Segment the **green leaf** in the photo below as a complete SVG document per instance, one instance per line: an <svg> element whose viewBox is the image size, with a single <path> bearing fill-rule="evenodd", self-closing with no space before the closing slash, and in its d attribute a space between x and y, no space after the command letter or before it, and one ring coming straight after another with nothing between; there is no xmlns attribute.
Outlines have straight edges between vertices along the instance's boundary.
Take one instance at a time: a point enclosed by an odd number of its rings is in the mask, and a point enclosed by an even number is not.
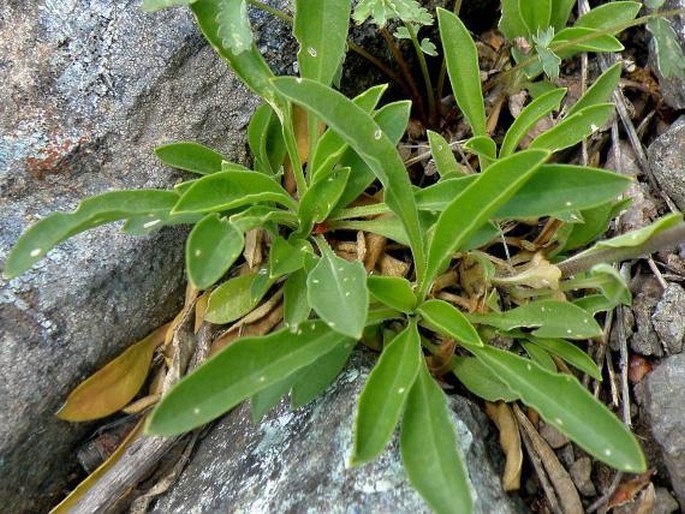
<svg viewBox="0 0 685 514"><path fill-rule="evenodd" d="M154 232L165 226L170 226L182 224L187 224L194 225L203 218L202 214L173 215L168 212L166 213L146 214L127 218L121 229L122 232L131 235L142 236Z"/></svg>
<svg viewBox="0 0 685 514"><path fill-rule="evenodd" d="M350 340L346 340L343 344L336 345L334 349L320 357L313 363L299 372L296 380L293 384L291 395L291 404L293 409L297 409L313 400L323 393L342 371L356 345L354 341Z"/></svg>
<svg viewBox="0 0 685 514"><path fill-rule="evenodd" d="M647 22L646 27L653 36L652 43L654 46L654 54L657 60L657 65L660 73L666 78L671 78L675 77L681 79L685 78L685 56L679 42L679 38L669 21L664 18L654 18Z"/></svg>
<svg viewBox="0 0 685 514"><path fill-rule="evenodd" d="M271 106L267 104L261 104L255 111L248 126L248 141L255 160L255 170L267 174L277 174L284 161L286 150L281 125Z"/></svg>
<svg viewBox="0 0 685 514"><path fill-rule="evenodd" d="M312 183L316 181L318 176L329 172L339 160L348 147L347 143L332 129L327 129L317 143L315 151L310 163L311 170L310 175ZM365 91L353 99L354 103L370 115L376 107L383 94L387 89L387 85L383 84L369 88Z"/></svg>
<svg viewBox="0 0 685 514"><path fill-rule="evenodd" d="M619 272L611 265L605 263L601 263L592 267L588 273L576 277L570 281L566 287L574 289L588 288L599 289L606 298L612 303L616 305L620 304L631 305L632 298L629 286Z"/></svg>
<svg viewBox="0 0 685 514"><path fill-rule="evenodd" d="M295 373L288 376L283 380L276 383L258 392L250 398L251 416L253 424L258 424L262 418L278 404L282 397L290 391L293 382L298 373Z"/></svg>
<svg viewBox="0 0 685 514"><path fill-rule="evenodd" d="M531 333L537 337L577 339L585 339L602 336L602 330L595 320L585 311L571 303L551 300L540 300L500 313L479 313L467 314L466 316L472 323L489 325L506 331L522 327L530 328L539 327Z"/></svg>
<svg viewBox="0 0 685 514"><path fill-rule="evenodd" d="M501 208L530 177L548 156L548 152L536 150L527 150L499 160L482 173L447 206L438 219L429 244L427 271L425 281L421 286L425 289L448 263L453 253L462 248L469 238Z"/></svg>
<svg viewBox="0 0 685 514"><path fill-rule="evenodd" d="M603 103L609 101L620 80L623 63L619 62L609 68L597 78L593 84L569 110L566 116L569 116L587 107Z"/></svg>
<svg viewBox="0 0 685 514"><path fill-rule="evenodd" d="M343 95L318 83L304 79L282 77L272 81L282 94L294 102L305 107L337 132L364 160L384 185L385 202L402 221L409 239L417 270L422 271L424 266L423 236L420 225L409 178L401 158L391 140L366 112Z"/></svg>
<svg viewBox="0 0 685 514"><path fill-rule="evenodd" d="M186 6L192 4L195 0L143 0L141 8L145 11L150 12L154 12L158 10L171 7Z"/></svg>
<svg viewBox="0 0 685 514"><path fill-rule="evenodd" d="M196 224L189 236L186 245L186 262L188 277L194 287L200 290L208 288L222 277L241 254L244 244L243 234L238 230L225 218L220 218L218 214L209 214Z"/></svg>
<svg viewBox="0 0 685 514"><path fill-rule="evenodd" d="M502 14L499 21L498 26L499 29L509 41L513 41L517 37L530 37L530 33L521 16L518 0L502 0L501 5Z"/></svg>
<svg viewBox="0 0 685 514"><path fill-rule="evenodd" d="M566 88L559 88L548 92L538 97L525 107L509 128L505 136L500 149L500 157L505 157L512 154L516 149L520 141L528 134L538 121L542 119L552 112L559 109L561 101L567 92Z"/></svg>
<svg viewBox="0 0 685 514"><path fill-rule="evenodd" d="M449 337L453 338L459 343L467 347L472 346L481 347L483 343L475 329L464 315L453 306L445 301L436 299L432 299L424 302L417 308L417 313L421 315L427 324L431 329Z"/></svg>
<svg viewBox="0 0 685 514"><path fill-rule="evenodd" d="M544 349L531 343L523 341L520 344L531 359L543 368L552 372L556 372L557 368L555 363L548 352Z"/></svg>
<svg viewBox="0 0 685 514"><path fill-rule="evenodd" d="M223 156L217 152L200 144L191 142L178 142L160 146L155 149L155 153L163 163L171 167L188 171L204 175L222 171ZM235 165L245 170L242 166Z"/></svg>
<svg viewBox="0 0 685 514"><path fill-rule="evenodd" d="M220 285L210 296L205 319L211 323L220 324L230 323L240 318L252 310L259 302L269 287L265 287L259 288L264 291L260 294L254 294L253 287L259 277L258 273L249 273L231 279Z"/></svg>
<svg viewBox="0 0 685 514"><path fill-rule="evenodd" d="M585 27L572 27L562 29L556 34L549 48L562 58L566 58L578 52L621 52L624 48L620 41L613 36L601 32L597 30ZM577 40L583 40L579 44Z"/></svg>
<svg viewBox="0 0 685 514"><path fill-rule="evenodd" d="M263 204L257 204L230 215L230 221L240 231L245 232L260 227L268 228L273 223L281 224L295 228L298 221L294 213L279 209L271 205Z"/></svg>
<svg viewBox="0 0 685 514"><path fill-rule="evenodd" d="M280 236L276 236L271 245L269 257L270 278L275 278L292 273L304 267L304 256L305 252L312 251L310 244L303 240L299 239L287 240Z"/></svg>
<svg viewBox="0 0 685 514"><path fill-rule="evenodd" d="M616 307L616 303L610 301L603 294L597 294L593 295L588 295L573 301L573 304L585 310L593 316L599 312L604 312L609 311Z"/></svg>
<svg viewBox="0 0 685 514"><path fill-rule="evenodd" d="M262 202L275 202L290 208L295 208L296 204L284 189L271 177L252 171L227 171L206 176L198 180L183 194L174 208L173 213L190 213L223 211Z"/></svg>
<svg viewBox="0 0 685 514"><path fill-rule="evenodd" d="M596 131L606 123L614 112L614 105L609 103L593 105L585 108L566 118L550 129L536 137L528 147L531 148L547 149L554 152L573 146Z"/></svg>
<svg viewBox="0 0 685 514"><path fill-rule="evenodd" d="M295 328L308 319L311 312L311 308L307 300L307 292L306 281L307 275L305 269L302 269L290 274L287 278L284 285L284 323L286 327Z"/></svg>
<svg viewBox="0 0 685 514"><path fill-rule="evenodd" d="M411 483L435 512L460 514L473 512L473 501L468 473L458 447L456 434L444 393L431 376L425 364L423 364L409 393L401 427L400 446L403 464Z"/></svg>
<svg viewBox="0 0 685 514"><path fill-rule="evenodd" d="M413 23L421 25L431 25L433 22L432 17L427 10L414 0L359 0L352 17L359 24L363 23L366 19L370 17L374 23L380 27L384 27L389 20L398 19L406 23Z"/></svg>
<svg viewBox="0 0 685 514"><path fill-rule="evenodd" d="M552 0L537 0L533 2L529 0L518 0L518 8L520 15L530 34L536 34L538 31L547 29L549 27L552 7Z"/></svg>
<svg viewBox="0 0 685 514"><path fill-rule="evenodd" d="M483 399L491 402L502 401L509 402L516 401L519 397L505 384L487 367L474 357L453 356L451 362L451 371L470 392Z"/></svg>
<svg viewBox="0 0 685 514"><path fill-rule="evenodd" d="M175 192L156 190L121 190L102 194L83 200L75 210L69 213L59 212L53 213L38 221L22 234L9 253L6 260L3 274L8 280L23 273L43 257L57 244L83 231L111 222L137 216L150 215L151 219L146 224L148 229L162 223L161 216L167 216L179 197Z"/></svg>
<svg viewBox="0 0 685 514"><path fill-rule="evenodd" d="M560 232L557 233L557 237L561 236L561 240L563 244L558 253L564 253L568 251L585 245L595 240L607 231L610 221L616 216L615 201L608 201L599 205L587 209L581 210L580 214L582 222L572 224L562 228Z"/></svg>
<svg viewBox="0 0 685 514"><path fill-rule="evenodd" d="M557 32L565 27L569 19L572 10L577 0L552 0L552 7L550 20L550 24L554 27Z"/></svg>
<svg viewBox="0 0 685 514"><path fill-rule="evenodd" d="M454 176L460 176L464 175L464 171L457 161L450 145L441 135L428 129L427 133L428 139L430 145L431 153L433 159L440 177L442 179Z"/></svg>
<svg viewBox="0 0 685 514"><path fill-rule="evenodd" d="M416 324L412 322L385 347L377 364L371 372L359 398L358 407L355 424L354 445L351 461L353 465L365 463L375 458L383 451L392 435L403 410L409 392L418 374L422 358L420 338Z"/></svg>
<svg viewBox="0 0 685 514"><path fill-rule="evenodd" d="M298 53L298 62L301 75L306 78L311 79L326 85L330 85L344 58L352 3L348 0L296 0L293 33L300 46Z"/></svg>
<svg viewBox="0 0 685 514"><path fill-rule="evenodd" d="M307 322L296 334L286 329L265 336L240 339L228 346L179 382L160 403L150 417L147 428L148 433L160 435L175 435L195 428L216 418L255 394L283 380L293 373L306 366L345 341L340 335L330 330L322 321Z"/></svg>
<svg viewBox="0 0 685 514"><path fill-rule="evenodd" d="M626 472L637 473L646 470L646 462L639 445L629 429L619 420L600 402L591 395L574 377L546 371L535 363L510 353L487 346L471 350L481 362L489 368L519 396L523 402L536 410L546 422L565 434L589 454L615 468Z"/></svg>
<svg viewBox="0 0 685 514"><path fill-rule="evenodd" d="M369 299L369 294L366 282L366 272L361 262L349 262L337 256L324 243L320 246L322 253L321 259L307 277L307 296L309 304L331 329L356 339L360 339L366 321Z"/></svg>
<svg viewBox="0 0 685 514"><path fill-rule="evenodd" d="M630 22L635 18L642 7L641 2L627 1L613 1L604 5L600 5L581 15L574 24L575 27L585 27L595 29L599 29L610 30L614 27ZM617 29L614 34L621 31Z"/></svg>
<svg viewBox="0 0 685 514"><path fill-rule="evenodd" d="M298 216L300 220L300 226L298 233L304 235L311 232L314 223L320 223L326 220L339 200L344 191L350 176L350 168L347 167L343 168L337 168L313 183L301 199L298 212Z"/></svg>
<svg viewBox="0 0 685 514"><path fill-rule="evenodd" d="M331 228L348 230L363 231L381 235L391 240L406 246L410 245L402 223L395 215L390 215L385 217L379 217L367 220L337 221L331 224Z"/></svg>
<svg viewBox="0 0 685 514"><path fill-rule="evenodd" d="M486 162L488 162L495 159L497 155L497 146L494 140L488 136L474 136L466 141L464 144L464 149L477 155L486 158Z"/></svg>
<svg viewBox="0 0 685 514"><path fill-rule="evenodd" d="M442 8L436 8L440 31L440 37L443 44L446 65L456 102L467 120L474 135L487 135L485 112L481 84L477 50L475 44L468 31L459 18L452 13Z"/></svg>
<svg viewBox="0 0 685 514"><path fill-rule="evenodd" d="M416 297L409 281L401 277L371 275L367 277L367 285L371 294L375 299L392 308L407 313L412 312L416 305Z"/></svg>
<svg viewBox="0 0 685 514"><path fill-rule="evenodd" d="M252 31L247 12L247 4L246 0L225 0L221 2L216 20L218 27L218 36L221 38L222 46L231 50L234 54L238 55L248 50L252 47L253 41Z"/></svg>
<svg viewBox="0 0 685 514"><path fill-rule="evenodd" d="M602 381L602 373L592 359L583 351L574 344L563 339L538 338L533 336L528 336L528 339L534 344L541 347L562 359L570 365L589 375L596 380Z"/></svg>

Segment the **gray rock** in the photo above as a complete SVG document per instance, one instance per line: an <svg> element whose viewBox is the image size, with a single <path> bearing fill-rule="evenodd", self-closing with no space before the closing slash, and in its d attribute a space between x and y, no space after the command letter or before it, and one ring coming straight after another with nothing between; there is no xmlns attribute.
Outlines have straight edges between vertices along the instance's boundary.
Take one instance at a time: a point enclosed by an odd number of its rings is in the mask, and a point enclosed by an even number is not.
<svg viewBox="0 0 685 514"><path fill-rule="evenodd" d="M0 263L23 230L32 222L53 211L73 209L84 196L121 188L169 187L182 176L161 167L152 154L153 147L175 139L196 140L219 149L231 160L245 161L244 129L257 102L204 43L186 9L175 9L148 15L138 9L139 2L92 0L18 2L10 0L0 4L0 172ZM7 512L43 511L54 504L76 462L74 446L90 428L58 421L53 415L72 387L129 345L171 317L181 304L183 288L183 229L164 230L144 238L126 237L110 226L81 235L55 249L33 271L10 282L0 280L0 366L4 372L0 387L0 498ZM274 54L283 51L278 69L292 67L293 57L279 40L283 25L264 15L257 20L257 31L265 36L259 44Z"/></svg>
<svg viewBox="0 0 685 514"><path fill-rule="evenodd" d="M650 422L652 434L660 448L677 498L681 505L685 507L685 352L664 359L661 364L648 375L646 380L644 408Z"/></svg>
<svg viewBox="0 0 685 514"><path fill-rule="evenodd" d="M581 457L572 464L569 470L570 475L575 485L583 496L595 496L597 493L591 477L592 469L592 460L588 457Z"/></svg>
<svg viewBox="0 0 685 514"><path fill-rule="evenodd" d="M685 153L685 123L676 123L650 145L648 152L649 165L660 187L674 202L680 210L685 210L685 162L682 157Z"/></svg>
<svg viewBox="0 0 685 514"><path fill-rule="evenodd" d="M244 405L221 419L199 445L194 456L176 484L158 500L152 512L161 514L213 512L276 513L286 512L335 513L408 513L429 512L427 506L409 484L401 464L397 437L379 459L360 468L348 468L352 439L352 428L357 399L373 362L369 352L358 351L353 354L350 364L324 396L292 413L284 400L257 427L251 424L248 405ZM525 507L517 500L503 492L500 484L501 452L494 442L487 418L471 401L452 396L450 401L461 446L475 490L476 512L483 513L525 512Z"/></svg>
<svg viewBox="0 0 685 514"><path fill-rule="evenodd" d="M671 514L679 510L679 504L666 488L658 487L655 491L656 500L653 514Z"/></svg>
<svg viewBox="0 0 685 514"><path fill-rule="evenodd" d="M634 320L635 327L631 328L630 345L632 350L639 354L647 356L654 355L660 357L664 354L661 344L652 324L652 315L661 295L661 287L655 279L650 278L643 281L640 287L639 292L635 295L631 309Z"/></svg>
<svg viewBox="0 0 685 514"><path fill-rule="evenodd" d="M670 354L680 353L683 349L683 344L685 340L685 289L677 283L669 283L655 309L652 319L653 326L666 350Z"/></svg>
<svg viewBox="0 0 685 514"><path fill-rule="evenodd" d="M660 90L665 102L672 107L679 110L685 108L685 80L673 77L671 78L664 78L660 73L656 64L655 52L655 48L652 43L650 46L650 65L655 72L659 80ZM685 18L682 14L670 18L673 27L681 47L685 47ZM667 0L660 10L682 9L685 8L685 0Z"/></svg>

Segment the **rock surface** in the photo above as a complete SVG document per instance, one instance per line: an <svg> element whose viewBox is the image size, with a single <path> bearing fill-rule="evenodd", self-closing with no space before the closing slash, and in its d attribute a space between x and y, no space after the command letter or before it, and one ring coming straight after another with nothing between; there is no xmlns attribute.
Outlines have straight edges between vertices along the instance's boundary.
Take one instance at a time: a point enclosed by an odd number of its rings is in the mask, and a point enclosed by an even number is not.
<svg viewBox="0 0 685 514"><path fill-rule="evenodd" d="M419 513L431 511L409 484L401 464L397 437L379 459L359 468L347 467L351 451L353 418L357 399L373 362L369 352L354 352L348 367L322 397L293 413L284 400L257 426L251 425L249 406L244 405L221 419L201 442L179 481L158 500L152 512L161 514L219 512L268 513L300 512L321 513ZM500 483L501 453L493 439L488 420L476 405L461 397L452 397L450 401L462 451L465 455L470 476L475 488L475 513L526 512L524 505L503 492Z"/></svg>
<svg viewBox="0 0 685 514"><path fill-rule="evenodd" d="M648 150L649 165L660 187L674 202L681 211L685 211L685 161L682 157L685 153L685 120L681 118L651 144Z"/></svg>
<svg viewBox="0 0 685 514"><path fill-rule="evenodd" d="M221 150L229 160L245 160L244 129L257 102L204 43L186 9L173 9L149 15L138 10L139 2L88 0L22 2L11 0L0 3L0 170L0 264L22 231L32 222L53 211L71 209L89 195L122 188L168 187L182 177L159 165L151 151L156 145L178 139L196 140ZM10 282L0 281L0 362L4 379L0 383L0 497L7 512L39 512L55 504L75 460L74 445L90 429L61 422L53 416L72 387L126 347L171 317L183 299L183 229L164 230L143 238L124 236L114 226L95 230L62 244L31 272ZM280 55L280 70L292 67L292 55L284 51L283 25L263 15L257 22L261 45L269 55Z"/></svg>
<svg viewBox="0 0 685 514"><path fill-rule="evenodd" d="M677 283L669 283L655 309L652 319L653 326L668 354L674 354L682 352L685 339L685 289Z"/></svg>
<svg viewBox="0 0 685 514"><path fill-rule="evenodd" d="M644 407L651 424L652 435L658 444L662 452L663 459L668 469L673 487L681 507L685 506L685 387L685 352L664 359L646 378Z"/></svg>

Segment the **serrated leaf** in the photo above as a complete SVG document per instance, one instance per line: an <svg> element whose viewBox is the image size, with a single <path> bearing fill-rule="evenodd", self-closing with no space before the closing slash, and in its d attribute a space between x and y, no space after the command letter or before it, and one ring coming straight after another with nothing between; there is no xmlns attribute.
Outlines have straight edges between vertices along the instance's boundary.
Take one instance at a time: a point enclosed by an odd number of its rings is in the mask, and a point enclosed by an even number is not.
<svg viewBox="0 0 685 514"><path fill-rule="evenodd" d="M347 0L296 0L293 33L300 46L297 57L301 75L326 85L330 85L344 58L351 11L351 2Z"/></svg>
<svg viewBox="0 0 685 514"><path fill-rule="evenodd" d="M300 408L316 398L326 390L329 386L337 377L343 369L356 345L354 341L347 340L343 343L338 345L332 350L319 358L313 363L299 372L296 380L293 384L291 395L291 405L293 409Z"/></svg>
<svg viewBox="0 0 685 514"><path fill-rule="evenodd" d="M596 131L606 123L614 112L614 105L609 103L589 106L583 109L566 118L550 129L536 137L531 143L529 148L547 149L554 152L573 146Z"/></svg>
<svg viewBox="0 0 685 514"><path fill-rule="evenodd" d="M179 142L163 145L155 148L155 152L161 161L168 166L204 175L221 171L224 159L222 155L207 147L197 143L191 142ZM239 167L245 170L247 168Z"/></svg>
<svg viewBox="0 0 685 514"><path fill-rule="evenodd" d="M592 359L583 351L574 344L563 339L544 338L540 338L529 336L529 340L534 344L539 346L562 359L570 365L589 375L596 380L602 381L602 373Z"/></svg>
<svg viewBox="0 0 685 514"><path fill-rule="evenodd" d="M218 27L218 35L221 39L223 47L230 49L234 54L238 55L248 50L252 47L253 41L252 31L247 12L247 4L246 0L224 0L219 4L219 8L216 20Z"/></svg>
<svg viewBox="0 0 685 514"><path fill-rule="evenodd" d="M300 220L300 228L298 232L303 235L310 233L314 223L320 223L326 220L339 200L344 191L350 176L350 168L346 167L334 169L314 183L311 186L303 196L300 202L298 212L298 217Z"/></svg>
<svg viewBox="0 0 685 514"><path fill-rule="evenodd" d="M647 22L646 27L653 36L654 54L656 56L659 72L666 78L671 78L676 77L681 79L685 77L685 56L679 42L679 38L669 21L664 18L654 18Z"/></svg>
<svg viewBox="0 0 685 514"><path fill-rule="evenodd" d="M483 343L475 329L464 315L452 305L442 300L432 299L424 302L418 307L417 311L422 317L430 328L446 336L453 338L459 343L465 346L483 346Z"/></svg>
<svg viewBox="0 0 685 514"><path fill-rule="evenodd" d="M148 12L154 12L165 8L183 6L187 6L191 4L197 0L143 0L142 4L141 9Z"/></svg>
<svg viewBox="0 0 685 514"><path fill-rule="evenodd" d="M373 23L383 28L389 20L398 19L406 23L413 23L421 25L431 25L433 21L431 16L427 10L414 0L360 0L355 8L352 18L359 24L363 23L367 18L371 18Z"/></svg>
<svg viewBox="0 0 685 514"><path fill-rule="evenodd" d="M367 283L370 293L375 299L388 306L394 309L407 313L411 312L416 307L416 297L409 281L401 277L397 277L376 275L371 275L367 277Z"/></svg>
<svg viewBox="0 0 685 514"><path fill-rule="evenodd" d="M159 328L140 341L132 345L122 353L77 386L69 395L63 406L58 411L57 416L65 421L78 422L98 419L111 415L124 407L133 399L145 382L155 349L163 342L169 325Z"/></svg>
<svg viewBox="0 0 685 514"><path fill-rule="evenodd" d="M482 92L477 50L474 42L466 28L459 18L452 13L442 8L436 8L440 31L440 37L443 44L446 65L456 102L467 120L475 136L487 135L484 104Z"/></svg>
<svg viewBox="0 0 685 514"><path fill-rule="evenodd" d="M295 208L296 204L284 189L271 177L251 171L229 171L212 174L199 179L183 194L174 208L173 213L194 213L223 211L262 202L274 202L290 208Z"/></svg>
<svg viewBox="0 0 685 514"><path fill-rule="evenodd" d="M428 286L447 264L454 252L463 247L470 237L496 213L532 175L549 155L546 151L527 150L499 160L483 172L446 207L439 217L429 243L427 271L423 287Z"/></svg>
<svg viewBox="0 0 685 514"><path fill-rule="evenodd" d="M309 304L331 329L335 331L356 339L360 338L365 325L368 308L369 294L366 282L366 272L361 262L349 262L337 256L323 244L322 249L322 256L317 264L307 277L307 296Z"/></svg>
<svg viewBox="0 0 685 514"><path fill-rule="evenodd" d="M642 7L642 3L631 1L613 1L602 5L600 5L581 15L573 25L577 27L586 27L594 29L600 29L611 30L612 28L631 21L635 18ZM619 30L612 33L620 32Z"/></svg>
<svg viewBox="0 0 685 514"><path fill-rule="evenodd" d="M516 401L519 397L488 368L483 365L479 360L474 357L453 356L451 362L451 371L468 390L475 395L485 400L493 402L500 401L510 402Z"/></svg>
<svg viewBox="0 0 685 514"><path fill-rule="evenodd" d="M330 127L337 131L341 136L364 160L384 185L385 202L401 219L410 242L415 264L418 270L423 270L424 266L423 234L420 225L409 178L401 158L391 140L366 112L341 94L315 82L304 79L282 78L272 80L274 84L283 95L309 110Z"/></svg>
<svg viewBox="0 0 685 514"><path fill-rule="evenodd" d="M505 136L500 149L500 157L505 157L513 153L516 149L520 141L528 134L538 121L542 119L552 112L559 109L561 101L565 95L567 90L566 88L558 88L541 95L524 108L516 119L508 129Z"/></svg>
<svg viewBox="0 0 685 514"><path fill-rule="evenodd" d="M463 169L459 166L449 143L438 133L428 130L427 134L433 160L434 160L438 173L441 179L453 176L459 176L464 175Z"/></svg>
<svg viewBox="0 0 685 514"><path fill-rule="evenodd" d="M426 366L421 364L417 377L409 393L401 427L400 446L403 464L411 483L435 512L461 514L473 512L473 501L468 473L457 443L457 438L444 393L431 376Z"/></svg>
<svg viewBox="0 0 685 514"><path fill-rule="evenodd" d="M207 311L205 318L209 322L217 324L223 324L232 322L240 318L252 310L259 302L272 282L270 282L259 288L258 294L255 294L254 287L259 277L259 273L248 273L231 279L222 284L214 290L210 296Z"/></svg>
<svg viewBox="0 0 685 514"><path fill-rule="evenodd" d="M535 409L545 421L567 436L591 455L617 469L628 472L636 473L646 470L645 458L638 443L628 428L582 386L574 376L548 372L533 362L519 357L509 352L486 346L482 348L473 349L472 353L515 392L525 404Z"/></svg>
<svg viewBox="0 0 685 514"><path fill-rule="evenodd" d="M168 215L179 197L175 192L156 190L121 190L102 194L83 200L75 210L67 213L61 212L52 213L34 224L22 234L10 251L5 262L4 277L10 279L23 273L48 253L54 246L72 236L89 229L115 221L141 215ZM162 223L160 218L152 217L147 226L152 227Z"/></svg>
<svg viewBox="0 0 685 514"><path fill-rule="evenodd" d="M202 290L209 287L219 280L242 253L244 242L243 233L238 230L225 218L220 218L218 214L209 214L195 225L186 242L186 265L189 279L195 288Z"/></svg>
<svg viewBox="0 0 685 514"><path fill-rule="evenodd" d="M147 428L148 433L160 435L174 435L190 430L214 419L260 391L277 383L313 362L319 357L346 340L337 333L333 332L320 320L305 323L295 334L286 328L266 336L239 339L228 346L179 382L160 403L151 415Z"/></svg>
<svg viewBox="0 0 685 514"><path fill-rule="evenodd" d="M353 465L365 463L377 457L384 449L391 437L403 410L409 392L418 374L422 359L420 338L416 324L412 322L385 347L377 363L372 370L360 395L355 423L354 445L351 461Z"/></svg>
<svg viewBox="0 0 685 514"><path fill-rule="evenodd" d="M569 116L587 107L603 103L609 101L613 92L619 84L623 64L619 62L609 68L596 79L592 85L588 89L569 110L567 116Z"/></svg>
<svg viewBox="0 0 685 514"><path fill-rule="evenodd" d="M523 21L530 34L536 34L541 30L549 28L552 6L552 0L536 0L534 3L529 0L518 0L518 10Z"/></svg>
<svg viewBox="0 0 685 514"><path fill-rule="evenodd" d="M537 337L577 339L586 339L601 336L602 330L595 320L584 310L571 303L551 300L540 300L500 313L480 313L466 314L467 319L476 324L486 324L505 331L523 327L528 328L537 328L532 333Z"/></svg>

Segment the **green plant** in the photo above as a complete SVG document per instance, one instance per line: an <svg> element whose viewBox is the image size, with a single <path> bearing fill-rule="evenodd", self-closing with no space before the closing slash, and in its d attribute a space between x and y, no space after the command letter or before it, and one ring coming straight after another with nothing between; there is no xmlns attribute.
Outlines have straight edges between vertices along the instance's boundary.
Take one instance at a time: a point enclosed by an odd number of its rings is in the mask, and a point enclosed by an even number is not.
<svg viewBox="0 0 685 514"><path fill-rule="evenodd" d="M112 221L125 220L124 231L142 233L175 223L194 224L186 245L187 276L195 288L208 291L226 275L242 254L247 233L260 229L271 239L269 257L261 267L231 278L212 290L204 320L227 324L247 315L268 295L283 295L283 327L268 335L238 339L178 383L151 414L147 429L154 434L178 434L209 422L245 400L251 399L254 419L258 419L289 391L295 408L317 397L339 374L357 342L381 337L387 341L359 399L352 462L360 465L380 455L399 423L402 456L410 481L437 512L470 512L472 505L467 475L456 445L445 396L429 372L424 353L441 353L440 340L453 340L459 349L446 357L451 372L473 393L487 400L523 401L594 457L624 472L644 471L646 463L636 440L627 428L570 373L558 373L552 355L599 380L602 373L576 343L602 336L594 314L631 300L621 276L603 263L640 254L666 239L683 238L683 216L674 214L643 230L603 242L575 256L566 256L600 236L623 203L616 200L630 180L596 168L553 163L552 155L576 144L607 122L614 108L607 102L621 75L616 65L603 74L557 125L536 136L526 150L518 150L522 139L539 120L558 109L566 91L557 87L538 97L522 111L499 145L487 132L476 46L462 22L453 13L439 8L437 16L448 74L456 100L474 135L464 147L479 158L481 173L463 174L445 140L435 132L428 137L440 178L433 186L415 188L396 148L408 122L410 103L396 102L377 108L385 87L378 85L350 100L330 87L343 61L351 8L349 0L296 0L293 31L300 45L298 60L302 77L275 77L254 45L244 0L148 0L143 4L150 9L179 5L190 7L204 35L239 77L266 102L254 114L248 132L255 170L228 162L214 150L192 143L173 143L156 149L163 163L201 175L168 191L119 191L87 199L72 213L54 213L32 226L15 245L5 262L5 277L22 274L59 242L79 232ZM369 274L360 261L341 258L330 244L331 232L358 231L380 234L404 246L413 266L409 277ZM553 229L544 241L521 246L514 262L499 259L492 248L514 220L536 220ZM565 24L570 6L542 19L524 22L528 35ZM438 285L448 270L460 268L460 294L439 296ZM366 205L351 204L377 179L383 187L383 202ZM513 340L512 351L500 350L488 343L497 336ZM149 364L155 337L139 346ZM585 291L575 301L567 301L563 291ZM568 50L587 50L587 43L568 43ZM133 393L118 399L114 411L129 402ZM296 188L289 192L281 183L290 176ZM482 284L480 293L469 293L469 282ZM618 2L627 10L634 11L634 2ZM537 36L540 48L552 48Z"/></svg>

